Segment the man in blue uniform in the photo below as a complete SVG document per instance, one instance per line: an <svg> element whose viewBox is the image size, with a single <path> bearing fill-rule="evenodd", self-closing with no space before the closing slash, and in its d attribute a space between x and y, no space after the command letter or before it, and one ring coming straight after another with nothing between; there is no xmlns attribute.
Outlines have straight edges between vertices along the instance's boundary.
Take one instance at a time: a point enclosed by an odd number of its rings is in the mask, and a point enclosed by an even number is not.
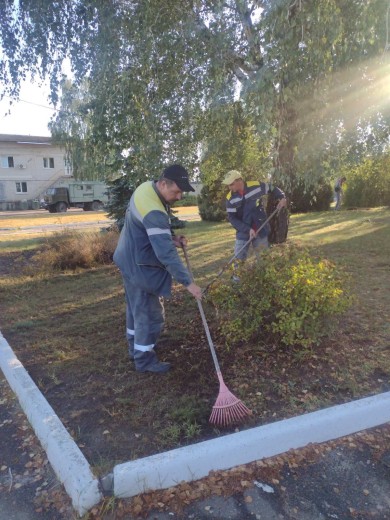
<svg viewBox="0 0 390 520"><path fill-rule="evenodd" d="M267 224L256 236L257 231L267 218L266 212L261 201L263 196L271 193L279 201L277 207L279 209L286 207L287 203L284 193L278 188L273 186L269 183L254 181L244 181L240 172L236 170L230 170L221 183L228 186L230 190L226 198L226 208L228 219L236 231L235 254L238 260L246 260L251 243L257 255L261 249L269 247L268 239L269 227ZM245 248L244 246L251 238L253 240Z"/></svg>
<svg viewBox="0 0 390 520"><path fill-rule="evenodd" d="M169 205L182 197L183 192L194 191L188 180L188 173L184 167L176 164L166 168L158 181L148 181L140 185L132 195L126 213L125 222L114 255L114 262L120 269L124 282L126 302L126 335L128 342L130 357L134 359L136 370L142 372L164 373L170 369L170 364L159 361L154 350L155 345L164 325L164 312L161 297L171 296L172 278L183 285L195 298L200 299L202 295L201 288L193 282L189 273L181 261L176 248L186 244L185 237L172 235L170 224L170 214Z"/></svg>

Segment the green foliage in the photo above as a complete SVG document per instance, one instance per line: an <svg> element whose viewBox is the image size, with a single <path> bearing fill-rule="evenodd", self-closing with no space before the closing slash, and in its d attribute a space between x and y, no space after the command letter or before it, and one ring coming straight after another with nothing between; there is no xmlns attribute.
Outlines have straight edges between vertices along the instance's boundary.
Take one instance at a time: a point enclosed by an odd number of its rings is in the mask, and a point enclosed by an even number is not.
<svg viewBox="0 0 390 520"><path fill-rule="evenodd" d="M349 307L350 299L346 292L346 276L333 264L327 260L313 257L305 250L289 245L283 245L267 250L258 262L251 263L247 262L241 265L238 272L240 282L221 282L211 287L210 294L211 300L216 309L219 326L228 346L247 341L278 341L286 347L295 347L306 348L318 343L321 337L329 333L339 317Z"/></svg>
<svg viewBox="0 0 390 520"><path fill-rule="evenodd" d="M175 407L169 415L170 424L159 432L158 441L163 445L168 445L174 443L179 445L182 438L185 441L190 441L197 437L201 434L202 430L201 424L205 424L207 415L209 411L206 405L198 399L194 397L183 395L178 401Z"/></svg>
<svg viewBox="0 0 390 520"><path fill-rule="evenodd" d="M121 230L124 224L125 215L128 204L134 190L134 189L131 185L127 176L121 176L114 180L107 182L110 194L109 201L106 207L107 212L110 218L114 218L118 229Z"/></svg>
<svg viewBox="0 0 390 520"><path fill-rule="evenodd" d="M184 395L180 399L176 406L170 414L171 419L181 424L184 423L200 423L198 424L204 423L208 413L208 409L207 405L196 397L192 396Z"/></svg>
<svg viewBox="0 0 390 520"><path fill-rule="evenodd" d="M351 170L346 173L347 181L344 190L343 202L346 207L377 207L390 205L390 154L374 159L368 158L360 165Z"/></svg>
<svg viewBox="0 0 390 520"><path fill-rule="evenodd" d="M238 101L226 103L214 107L204 114L202 130L203 144L202 149L203 153L200 166L203 182L213 189L214 184L218 184L227 172L232 169L239 169L247 179L266 180L272 165L270 154L271 143L268 137L260 137L257 132L251 116L245 112L244 104Z"/></svg>
<svg viewBox="0 0 390 520"><path fill-rule="evenodd" d="M71 168L72 174L78 180L90 179L103 181L114 172L118 171L110 158L110 153L101 143L97 144L91 136L92 126L90 116L90 106L89 82L86 78L79 86L65 79L61 83L61 107L56 116L48 125L52 133L53 141L64 148L67 165Z"/></svg>
<svg viewBox="0 0 390 520"><path fill-rule="evenodd" d="M314 185L321 177L334 175L330 164L344 161L347 155L361 156L374 136L371 129L375 128L375 150L381 150L388 141L389 132L386 84L388 71L383 62L388 38L386 25L388 5L384 0L307 2L286 0L255 2L246 0L222 2L175 0L137 0L133 2L113 2L98 0L58 1L8 0L3 2L0 20L0 50L4 63L0 68L0 79L6 95L17 97L21 81L28 75L50 78L52 98L56 101L63 77L62 66L64 58L71 61L74 85L63 89L62 106L51 125L56 137L64 146L78 176L105 180L115 172L124 171L134 185L151 178L171 161L181 162L191 170L200 166L205 183L212 187L228 169L238 168L252 177L264 180L272 165L277 173L272 180L291 192L301 175L306 185ZM339 154L335 142L348 149L348 155Z"/></svg>
<svg viewBox="0 0 390 520"><path fill-rule="evenodd" d="M206 185L203 186L200 194L198 197L198 203L199 213L202 220L207 221L212 221L217 222L226 220L225 198L223 196L223 189L220 184L218 184L211 188Z"/></svg>
<svg viewBox="0 0 390 520"><path fill-rule="evenodd" d="M291 197L291 209L292 213L305 213L309 211L323 211L328 210L333 198L333 189L329 182L321 178L317 185L306 185L302 182L297 182L292 190Z"/></svg>

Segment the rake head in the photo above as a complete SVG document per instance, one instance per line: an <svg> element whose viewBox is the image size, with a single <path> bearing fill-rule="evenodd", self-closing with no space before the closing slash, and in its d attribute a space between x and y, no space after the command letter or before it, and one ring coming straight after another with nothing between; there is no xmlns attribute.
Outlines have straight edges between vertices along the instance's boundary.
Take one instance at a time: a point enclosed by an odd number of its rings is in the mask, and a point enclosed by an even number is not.
<svg viewBox="0 0 390 520"><path fill-rule="evenodd" d="M251 410L248 409L242 401L229 391L224 382L220 373L217 374L220 382L220 387L219 394L212 410L209 421L212 424L225 427L243 422L248 416L252 414Z"/></svg>

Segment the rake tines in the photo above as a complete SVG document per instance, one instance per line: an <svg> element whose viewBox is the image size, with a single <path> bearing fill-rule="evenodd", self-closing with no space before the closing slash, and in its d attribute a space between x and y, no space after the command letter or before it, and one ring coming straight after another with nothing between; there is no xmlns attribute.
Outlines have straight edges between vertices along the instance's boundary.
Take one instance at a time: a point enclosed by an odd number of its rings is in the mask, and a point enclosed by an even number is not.
<svg viewBox="0 0 390 520"><path fill-rule="evenodd" d="M231 393L223 381L222 374L218 372L218 377L220 384L219 394L213 408L209 421L212 424L225 427L242 422L244 419L252 413L241 400Z"/></svg>
<svg viewBox="0 0 390 520"><path fill-rule="evenodd" d="M212 411L209 421L212 424L219 426L227 426L242 422L246 417L252 413L242 402L230 392L224 383L213 343L201 301L197 300L199 310L216 370L220 385L218 397ZM187 253L186 246L183 245L183 250L188 269L192 279L193 277Z"/></svg>

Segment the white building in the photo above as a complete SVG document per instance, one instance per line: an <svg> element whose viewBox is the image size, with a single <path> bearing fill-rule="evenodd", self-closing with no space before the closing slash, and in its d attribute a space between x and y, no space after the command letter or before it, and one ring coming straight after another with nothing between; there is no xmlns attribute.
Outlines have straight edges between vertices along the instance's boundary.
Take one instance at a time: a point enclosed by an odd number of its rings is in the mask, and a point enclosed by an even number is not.
<svg viewBox="0 0 390 520"><path fill-rule="evenodd" d="M64 150L57 145L53 145L50 137L29 136L0 134L0 210L34 209L39 207L39 201L46 189L61 180L71 177L72 173L65 160Z"/></svg>

